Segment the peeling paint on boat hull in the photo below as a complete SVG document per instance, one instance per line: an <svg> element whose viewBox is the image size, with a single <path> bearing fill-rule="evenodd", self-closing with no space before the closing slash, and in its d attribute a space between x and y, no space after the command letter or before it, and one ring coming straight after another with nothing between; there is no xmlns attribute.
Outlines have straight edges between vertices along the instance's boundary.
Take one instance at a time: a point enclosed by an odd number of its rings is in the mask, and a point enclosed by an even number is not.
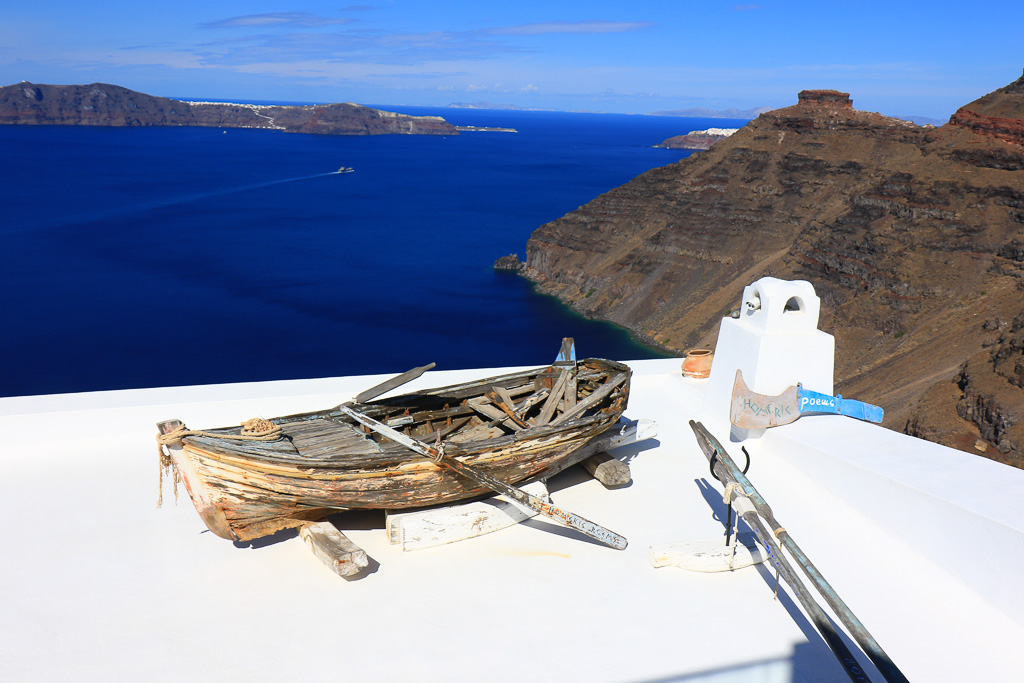
<svg viewBox="0 0 1024 683"><path fill-rule="evenodd" d="M275 418L284 435L281 441L255 443L187 436L173 460L201 517L213 533L224 538L246 541L322 518L335 511L349 509L407 509L454 502L489 494L490 490L392 442L377 443L340 418L339 410ZM567 406L592 394L605 383L619 382L593 409L565 422L530 426L498 437L463 441L445 441L447 453L507 483L519 483L543 473L619 421L628 399L630 369L612 361L589 359L578 363L580 377L600 376L603 382L580 380L578 394ZM451 399L482 394L495 385L535 385L535 393L550 391L549 377L556 369L544 368L355 406L379 417L402 414L417 415L416 408L422 405L432 414L447 411L450 423L451 413L469 412ZM303 434L322 422L339 445L332 450ZM426 443L432 443L424 434L416 436ZM315 457L303 457L303 451L316 453Z"/></svg>

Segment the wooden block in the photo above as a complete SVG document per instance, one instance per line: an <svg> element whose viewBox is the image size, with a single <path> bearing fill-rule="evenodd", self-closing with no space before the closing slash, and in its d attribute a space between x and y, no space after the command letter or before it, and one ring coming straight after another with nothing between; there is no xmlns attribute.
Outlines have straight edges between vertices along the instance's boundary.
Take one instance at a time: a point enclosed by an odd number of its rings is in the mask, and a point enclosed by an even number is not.
<svg viewBox="0 0 1024 683"><path fill-rule="evenodd" d="M657 435L657 423L649 419L641 419L619 424L593 439L565 457L560 459L557 464L544 471L540 476L546 479L598 453L653 438Z"/></svg>
<svg viewBox="0 0 1024 683"><path fill-rule="evenodd" d="M601 452L587 458L581 463L587 471L606 487L620 486L629 483L631 476L629 466L613 457L606 452Z"/></svg>
<svg viewBox="0 0 1024 683"><path fill-rule="evenodd" d="M509 527L519 522L537 515L535 511L525 509L502 496L465 504L404 513L388 513L386 524L389 543L401 545L403 552L433 547L478 536ZM550 501L545 481L536 481L520 488L546 501Z"/></svg>
<svg viewBox="0 0 1024 683"><path fill-rule="evenodd" d="M365 552L355 544L328 521L309 523L301 527L299 533L307 545L320 560L333 571L343 577L352 576L368 566L368 558Z"/></svg>

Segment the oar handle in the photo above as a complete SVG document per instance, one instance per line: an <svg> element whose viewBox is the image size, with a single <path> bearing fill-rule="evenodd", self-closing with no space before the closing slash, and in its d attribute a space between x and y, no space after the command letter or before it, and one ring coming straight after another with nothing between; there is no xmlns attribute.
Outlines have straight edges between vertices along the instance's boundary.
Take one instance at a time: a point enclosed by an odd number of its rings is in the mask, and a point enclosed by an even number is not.
<svg viewBox="0 0 1024 683"><path fill-rule="evenodd" d="M519 488L508 484L476 468L470 466L444 453L440 458L434 457L434 461L469 477L543 515L561 522L570 527L613 548L621 550L627 548L627 539L620 535L577 514L563 510Z"/></svg>

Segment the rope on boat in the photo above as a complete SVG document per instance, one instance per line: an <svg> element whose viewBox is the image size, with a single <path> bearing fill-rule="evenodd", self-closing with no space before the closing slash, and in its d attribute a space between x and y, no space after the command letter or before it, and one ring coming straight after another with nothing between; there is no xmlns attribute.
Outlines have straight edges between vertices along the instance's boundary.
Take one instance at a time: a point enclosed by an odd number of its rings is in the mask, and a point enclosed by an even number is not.
<svg viewBox="0 0 1024 683"><path fill-rule="evenodd" d="M170 455L165 452L163 445L158 443L159 471L159 483L157 508L161 508L163 501L163 485L165 472L169 475L173 475L173 487L176 506L178 499L178 485L181 479L176 467L174 465Z"/></svg>
<svg viewBox="0 0 1024 683"><path fill-rule="evenodd" d="M268 420L261 418L252 418L242 423L240 433L236 435L212 432L201 430L190 430L181 425L167 434L156 434L156 440L158 445L159 463L159 486L157 508L162 507L163 497L163 484L165 473L169 475L173 474L173 482L176 505L178 497L178 485L181 480L180 474L177 470L169 453L164 447L180 444L183 438L190 436L198 436L239 441L256 441L263 442L276 440L281 437L281 427Z"/></svg>
<svg viewBox="0 0 1024 683"><path fill-rule="evenodd" d="M738 495L745 495L745 492L740 484L733 482L729 482L726 486L723 495L723 503L729 504L732 502L733 496L737 491L739 491Z"/></svg>
<svg viewBox="0 0 1024 683"><path fill-rule="evenodd" d="M189 430L183 425L166 434L159 434L155 437L159 445L173 445L178 443L187 436L199 436L222 439L248 441L272 441L280 438L281 427L268 420L261 418L253 418L242 423L240 434L229 434L199 430Z"/></svg>

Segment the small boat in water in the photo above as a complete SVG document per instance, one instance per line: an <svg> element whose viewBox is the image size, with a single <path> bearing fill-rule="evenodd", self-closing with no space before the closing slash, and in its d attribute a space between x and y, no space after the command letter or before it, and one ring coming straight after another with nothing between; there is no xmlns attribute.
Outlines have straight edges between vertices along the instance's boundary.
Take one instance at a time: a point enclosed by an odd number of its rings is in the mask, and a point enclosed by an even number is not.
<svg viewBox="0 0 1024 683"><path fill-rule="evenodd" d="M349 173L354 172L355 169L351 167L342 166L335 172L338 174Z"/></svg>
<svg viewBox="0 0 1024 683"><path fill-rule="evenodd" d="M558 463L617 423L627 405L631 371L625 364L603 359L559 361L550 366L371 401L390 389L363 392L355 401L326 410L264 420L249 420L245 425L198 431L189 430L177 419L159 423L162 465L183 481L199 514L212 532L226 539L246 541L323 518L336 511L350 509L409 509L475 498L492 492L481 481L462 475L421 454L431 446L474 470L510 485L561 469ZM369 429L365 424L386 425L389 429Z"/></svg>

